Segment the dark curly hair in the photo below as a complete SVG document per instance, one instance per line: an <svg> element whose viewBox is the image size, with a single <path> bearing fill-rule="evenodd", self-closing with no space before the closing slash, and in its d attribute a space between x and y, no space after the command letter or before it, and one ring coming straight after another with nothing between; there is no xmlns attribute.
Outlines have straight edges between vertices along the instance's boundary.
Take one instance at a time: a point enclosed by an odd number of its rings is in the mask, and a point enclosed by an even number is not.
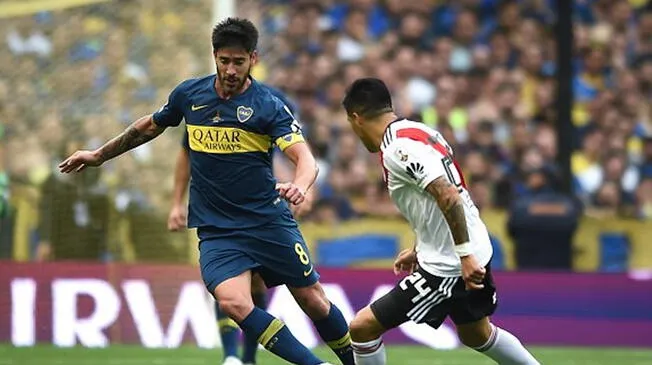
<svg viewBox="0 0 652 365"><path fill-rule="evenodd" d="M213 28L212 35L212 44L214 52L226 47L237 47L242 48L249 53L251 53L256 50L259 34L257 29L253 23L247 19L237 18L228 18L219 23Z"/></svg>

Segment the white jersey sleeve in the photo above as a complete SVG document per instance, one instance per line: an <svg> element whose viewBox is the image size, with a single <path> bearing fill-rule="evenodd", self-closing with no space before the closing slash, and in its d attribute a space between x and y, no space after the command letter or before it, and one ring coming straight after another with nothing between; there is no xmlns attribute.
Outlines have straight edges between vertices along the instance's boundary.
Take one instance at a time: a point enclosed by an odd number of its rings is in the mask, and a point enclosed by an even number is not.
<svg viewBox="0 0 652 365"><path fill-rule="evenodd" d="M445 156L435 149L421 142L409 139L400 139L392 142L388 147L383 154L383 163L389 175L405 183L417 186L423 190L433 181L438 178L447 174L444 162Z"/></svg>

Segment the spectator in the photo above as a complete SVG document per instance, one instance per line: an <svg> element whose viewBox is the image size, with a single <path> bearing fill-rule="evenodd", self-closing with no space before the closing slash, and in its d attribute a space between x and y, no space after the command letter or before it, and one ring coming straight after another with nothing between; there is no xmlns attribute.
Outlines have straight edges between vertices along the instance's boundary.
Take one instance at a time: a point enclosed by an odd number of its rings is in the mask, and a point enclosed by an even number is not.
<svg viewBox="0 0 652 365"><path fill-rule="evenodd" d="M84 174L72 175L62 175L54 172L43 184L41 196L39 235L41 240L36 250L36 259L40 261L53 259L60 260L101 260L107 252L107 245L109 205L108 195L98 185L101 169L91 169ZM67 156L77 149L77 145L70 143L60 156Z"/></svg>
<svg viewBox="0 0 652 365"><path fill-rule="evenodd" d="M516 264L519 270L540 269L550 269L571 270L572 239L578 224L581 211L577 202L567 196L550 191L550 182L544 169L534 169L527 172L525 176L525 189L528 193L517 198L510 209L508 225L509 234L514 239Z"/></svg>

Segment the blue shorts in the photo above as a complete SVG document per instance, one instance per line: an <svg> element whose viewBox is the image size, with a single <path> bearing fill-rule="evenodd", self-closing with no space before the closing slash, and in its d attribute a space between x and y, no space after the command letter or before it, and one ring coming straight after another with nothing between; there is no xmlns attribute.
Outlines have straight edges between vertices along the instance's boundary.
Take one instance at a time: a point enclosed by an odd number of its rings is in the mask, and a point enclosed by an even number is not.
<svg viewBox="0 0 652 365"><path fill-rule="evenodd" d="M215 287L226 280L237 276L246 271L251 270L259 273L268 287L280 285L286 285L290 287L305 287L315 284L319 279L319 274L314 266L307 247L297 226L280 224L273 222L262 226L243 230L223 229L211 227L200 227L198 231L200 256L199 257L202 278L209 292L213 295Z"/></svg>

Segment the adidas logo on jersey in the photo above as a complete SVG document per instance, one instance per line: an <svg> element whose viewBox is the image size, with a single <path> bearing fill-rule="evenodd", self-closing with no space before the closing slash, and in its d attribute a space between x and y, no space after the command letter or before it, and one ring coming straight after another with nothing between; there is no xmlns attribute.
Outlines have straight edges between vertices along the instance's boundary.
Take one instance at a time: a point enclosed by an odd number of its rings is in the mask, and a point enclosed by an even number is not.
<svg viewBox="0 0 652 365"><path fill-rule="evenodd" d="M406 171L407 169L407 174L412 178L416 180L418 175L422 175L424 172L424 167L418 162L412 162L407 166Z"/></svg>

